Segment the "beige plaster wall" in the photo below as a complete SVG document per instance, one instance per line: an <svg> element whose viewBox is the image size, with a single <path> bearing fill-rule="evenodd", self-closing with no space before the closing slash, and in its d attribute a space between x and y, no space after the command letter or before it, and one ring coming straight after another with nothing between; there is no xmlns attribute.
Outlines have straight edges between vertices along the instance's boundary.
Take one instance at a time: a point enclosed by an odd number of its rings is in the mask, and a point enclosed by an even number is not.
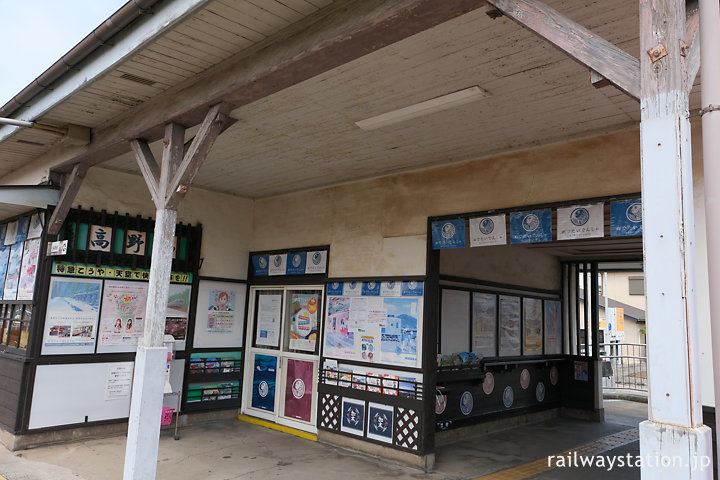
<svg viewBox="0 0 720 480"><path fill-rule="evenodd" d="M332 277L399 275L425 275L427 217L640 191L639 133L635 130L625 132L528 150L469 162L270 198L256 200L251 250L265 250L327 244L331 246L329 273Z"/></svg>
<svg viewBox="0 0 720 480"><path fill-rule="evenodd" d="M203 230L201 253L203 260L199 275L238 279L246 279L253 210L253 201L234 196L216 193L197 188L190 188L178 211L178 222L202 224ZM106 209L110 212L118 211L122 214L127 213L155 217L155 207L142 177L134 175L94 167L90 168L73 205L76 206L92 207L96 210Z"/></svg>

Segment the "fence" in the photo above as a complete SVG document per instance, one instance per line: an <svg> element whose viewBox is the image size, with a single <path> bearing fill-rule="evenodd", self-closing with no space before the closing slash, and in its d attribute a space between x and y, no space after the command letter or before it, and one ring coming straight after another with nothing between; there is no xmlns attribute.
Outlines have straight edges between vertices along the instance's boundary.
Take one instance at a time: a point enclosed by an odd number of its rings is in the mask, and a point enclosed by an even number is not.
<svg viewBox="0 0 720 480"><path fill-rule="evenodd" d="M625 343L605 343L600 345L600 357L602 361L602 380L604 389L630 390L647 392L647 356L645 344Z"/></svg>

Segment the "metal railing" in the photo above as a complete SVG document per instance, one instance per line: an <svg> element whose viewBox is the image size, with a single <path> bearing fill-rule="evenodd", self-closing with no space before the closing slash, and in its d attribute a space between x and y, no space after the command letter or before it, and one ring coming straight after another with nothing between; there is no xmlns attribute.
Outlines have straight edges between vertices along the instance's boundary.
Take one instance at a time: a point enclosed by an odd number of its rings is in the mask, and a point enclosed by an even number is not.
<svg viewBox="0 0 720 480"><path fill-rule="evenodd" d="M630 390L647 392L647 359L646 344L628 343L602 343L600 347L600 358L602 362L602 383L604 389Z"/></svg>

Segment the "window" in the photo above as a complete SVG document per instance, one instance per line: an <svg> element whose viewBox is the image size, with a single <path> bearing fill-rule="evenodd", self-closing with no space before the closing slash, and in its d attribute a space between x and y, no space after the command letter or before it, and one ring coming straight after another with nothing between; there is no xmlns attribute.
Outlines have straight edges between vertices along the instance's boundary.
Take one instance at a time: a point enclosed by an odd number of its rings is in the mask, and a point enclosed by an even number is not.
<svg viewBox="0 0 720 480"><path fill-rule="evenodd" d="M644 280L644 276L632 276L628 278L629 284L629 295L645 295Z"/></svg>

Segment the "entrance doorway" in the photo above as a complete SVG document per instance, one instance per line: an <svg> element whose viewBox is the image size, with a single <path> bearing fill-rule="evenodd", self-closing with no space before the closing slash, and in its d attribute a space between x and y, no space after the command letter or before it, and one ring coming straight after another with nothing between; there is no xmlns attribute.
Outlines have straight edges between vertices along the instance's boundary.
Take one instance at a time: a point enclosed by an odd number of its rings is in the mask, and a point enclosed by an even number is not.
<svg viewBox="0 0 720 480"><path fill-rule="evenodd" d="M316 434L316 413L320 334L320 323L323 313L324 286L280 286L251 287L249 297L248 326L242 407L242 413Z"/></svg>

